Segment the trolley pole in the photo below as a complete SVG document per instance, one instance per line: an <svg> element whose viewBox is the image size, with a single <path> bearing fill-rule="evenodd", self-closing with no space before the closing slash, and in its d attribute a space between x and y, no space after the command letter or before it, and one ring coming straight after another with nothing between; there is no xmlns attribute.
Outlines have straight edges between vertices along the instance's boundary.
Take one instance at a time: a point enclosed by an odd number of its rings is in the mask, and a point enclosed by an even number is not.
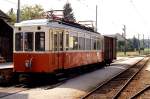
<svg viewBox="0 0 150 99"><path fill-rule="evenodd" d="M18 0L18 4L17 13L17 23L21 22L20 21L20 0Z"/></svg>

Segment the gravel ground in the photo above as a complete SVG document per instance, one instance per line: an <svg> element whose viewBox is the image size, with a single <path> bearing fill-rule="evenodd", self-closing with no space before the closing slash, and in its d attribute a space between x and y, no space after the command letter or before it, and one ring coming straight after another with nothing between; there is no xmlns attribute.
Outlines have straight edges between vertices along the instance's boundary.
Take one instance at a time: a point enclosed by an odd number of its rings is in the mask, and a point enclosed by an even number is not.
<svg viewBox="0 0 150 99"><path fill-rule="evenodd" d="M128 60L119 62L120 63L115 64L115 63L110 66L103 68L87 74L82 75L73 79L68 80L68 81L61 85L55 88L46 90L44 89L38 88L29 90L14 94L10 96L5 97L2 99L78 99L80 98L97 85L109 79L130 67L130 66L134 64L138 61L144 57L135 57L137 58L132 58Z"/></svg>
<svg viewBox="0 0 150 99"><path fill-rule="evenodd" d="M131 81L133 82L129 82L131 83L124 89L119 98L120 99L129 99L132 95L136 94L136 93L144 88L148 85L150 85L150 62L149 60L145 67L136 75L136 77ZM143 92L145 93L143 93L138 97L135 99L150 99L150 92L149 94L150 90L150 89L147 90Z"/></svg>

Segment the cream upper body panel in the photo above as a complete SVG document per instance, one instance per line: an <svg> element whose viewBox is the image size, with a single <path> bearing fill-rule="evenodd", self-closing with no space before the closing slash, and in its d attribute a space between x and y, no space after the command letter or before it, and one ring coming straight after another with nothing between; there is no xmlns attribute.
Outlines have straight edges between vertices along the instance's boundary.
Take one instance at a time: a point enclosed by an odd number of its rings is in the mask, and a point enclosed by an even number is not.
<svg viewBox="0 0 150 99"><path fill-rule="evenodd" d="M74 36L86 38L93 39L97 38L98 39L101 41L101 46L102 50L104 46L103 43L104 38L100 33L96 33L82 29L67 25L60 23L62 22L52 21L48 19L37 19L35 20L31 20L23 21L19 23L17 23L15 24L14 33L14 39L15 37L15 33L22 32L34 32L32 33L39 32L45 32L45 49L46 51L51 50L52 50L53 44L51 43L53 43L52 39L53 39L51 34L54 33L58 32L56 31L64 32L65 34L69 34L69 36ZM39 28L40 26L40 30ZM14 44L15 46L15 43Z"/></svg>

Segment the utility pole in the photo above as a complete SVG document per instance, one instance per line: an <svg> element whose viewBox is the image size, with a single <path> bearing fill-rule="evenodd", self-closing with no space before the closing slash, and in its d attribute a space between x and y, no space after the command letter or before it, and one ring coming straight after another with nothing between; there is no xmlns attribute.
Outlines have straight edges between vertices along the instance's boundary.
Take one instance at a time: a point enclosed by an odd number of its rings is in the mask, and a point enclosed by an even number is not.
<svg viewBox="0 0 150 99"><path fill-rule="evenodd" d="M140 54L140 44L139 33L138 34L138 41L139 41L138 46L139 56Z"/></svg>
<svg viewBox="0 0 150 99"><path fill-rule="evenodd" d="M124 35L123 34L124 40L124 55L126 55L126 42L127 44L126 39L126 25L122 25L125 27L123 27Z"/></svg>
<svg viewBox="0 0 150 99"><path fill-rule="evenodd" d="M20 0L18 0L18 4L17 13L17 23L21 22L20 21Z"/></svg>
<svg viewBox="0 0 150 99"><path fill-rule="evenodd" d="M98 8L97 4L96 6L96 33L97 31L97 16L98 12L97 14Z"/></svg>

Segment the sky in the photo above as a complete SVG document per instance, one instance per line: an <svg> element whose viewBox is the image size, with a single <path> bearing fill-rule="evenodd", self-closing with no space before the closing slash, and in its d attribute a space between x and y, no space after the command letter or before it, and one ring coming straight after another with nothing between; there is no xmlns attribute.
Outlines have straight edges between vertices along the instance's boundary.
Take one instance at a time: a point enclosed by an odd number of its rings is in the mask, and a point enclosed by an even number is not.
<svg viewBox="0 0 150 99"><path fill-rule="evenodd" d="M71 3L72 8L77 21L86 20L91 20L95 21L96 19L96 4L98 7L98 32L100 32L102 34L108 35L118 33L123 33L123 25L126 25L126 32L127 38L132 38L133 36L137 37L139 33L141 40L143 37L143 33L145 38L146 38L150 37L150 8L149 3L150 5L150 0L20 0L21 2L21 7L22 7L26 5L32 5L39 4L43 7L45 11L53 9L63 9L64 4L67 2ZM15 11L17 8L17 0L0 0L0 5L1 3L0 9L5 12L7 12L12 8L14 8Z"/></svg>

